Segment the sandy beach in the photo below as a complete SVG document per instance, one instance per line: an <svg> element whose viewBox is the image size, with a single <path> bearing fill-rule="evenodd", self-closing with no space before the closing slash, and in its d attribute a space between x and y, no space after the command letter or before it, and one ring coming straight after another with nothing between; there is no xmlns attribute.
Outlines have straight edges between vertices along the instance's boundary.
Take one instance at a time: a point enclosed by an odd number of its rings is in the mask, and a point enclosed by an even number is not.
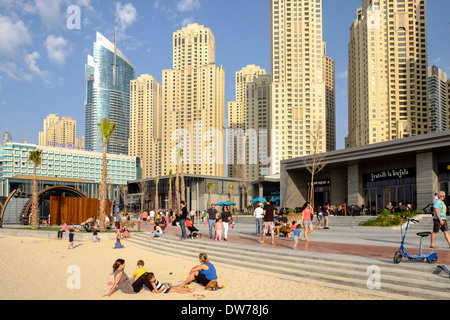
<svg viewBox="0 0 450 320"><path fill-rule="evenodd" d="M88 242L75 242L75 249L68 249L68 240L24 238L20 237L0 236L0 250L2 258L0 262L0 288L0 299L7 300L126 300L271 300L380 300L380 297L304 283L285 280L267 276L262 273L226 267L216 263L219 285L224 286L221 290L210 292L195 283L190 284L190 288L196 288L194 294L154 294L146 289L135 295L128 295L118 290L110 297L104 297L110 290L109 282L113 281L112 266L116 259L124 259L126 263L125 271L129 277L133 275L138 260L144 260L146 270L154 273L159 281L176 285L186 277L192 267L199 264L198 260L161 255L138 247L123 240L124 249L113 249L114 240L102 241L98 243ZM74 288L76 282L72 280L76 274L80 275L79 280L80 288ZM205 296L193 296L198 293Z"/></svg>

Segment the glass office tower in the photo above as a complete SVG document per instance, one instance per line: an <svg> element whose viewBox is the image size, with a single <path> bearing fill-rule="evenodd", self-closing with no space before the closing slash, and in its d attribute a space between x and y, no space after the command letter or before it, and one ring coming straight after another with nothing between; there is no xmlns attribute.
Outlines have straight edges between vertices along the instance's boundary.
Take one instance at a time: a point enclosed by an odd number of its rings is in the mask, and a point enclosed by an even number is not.
<svg viewBox="0 0 450 320"><path fill-rule="evenodd" d="M98 124L103 118L107 117L112 122L117 123L117 128L107 147L107 152L113 154L128 154L129 123L130 105L130 81L135 79L135 69L131 63L120 50L116 48L115 44L97 32L97 38L94 44L93 56L88 55L88 61L85 68L86 91L85 112L86 121L85 126L85 144L87 148L97 152L102 152L102 139L98 128Z"/></svg>

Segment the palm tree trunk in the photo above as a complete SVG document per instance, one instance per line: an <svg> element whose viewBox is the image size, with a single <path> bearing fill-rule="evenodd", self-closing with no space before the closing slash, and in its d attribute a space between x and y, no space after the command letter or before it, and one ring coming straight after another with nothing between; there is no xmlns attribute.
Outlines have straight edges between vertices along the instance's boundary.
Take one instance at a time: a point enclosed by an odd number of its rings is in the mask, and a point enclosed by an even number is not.
<svg viewBox="0 0 450 320"><path fill-rule="evenodd" d="M103 142L103 161L102 168L101 187L100 208L100 217L99 215L100 224L99 229L100 227L100 232L104 232L106 229L105 221L106 209L106 188L107 172L107 168L106 147L106 142Z"/></svg>
<svg viewBox="0 0 450 320"><path fill-rule="evenodd" d="M36 171L36 164L34 167L34 171L32 189L32 206L31 215L32 213L31 222L31 226L32 230L36 230L39 229L39 220L38 199L38 185Z"/></svg>
<svg viewBox="0 0 450 320"><path fill-rule="evenodd" d="M156 181L155 196L155 212L156 216L159 211L159 201L158 186L158 182L160 182L156 180L155 183Z"/></svg>
<svg viewBox="0 0 450 320"><path fill-rule="evenodd" d="M174 208L173 208L176 214L180 213L179 212L180 197L179 194L179 173L177 169L177 173L175 183L175 195L174 199L175 201Z"/></svg>
<svg viewBox="0 0 450 320"><path fill-rule="evenodd" d="M181 166L181 183L180 181L181 187L181 201L186 201L185 186L184 172L183 163Z"/></svg>
<svg viewBox="0 0 450 320"><path fill-rule="evenodd" d="M170 178L169 181L169 185L168 198L169 212L172 209L173 205L172 200L173 202L172 197L172 182Z"/></svg>

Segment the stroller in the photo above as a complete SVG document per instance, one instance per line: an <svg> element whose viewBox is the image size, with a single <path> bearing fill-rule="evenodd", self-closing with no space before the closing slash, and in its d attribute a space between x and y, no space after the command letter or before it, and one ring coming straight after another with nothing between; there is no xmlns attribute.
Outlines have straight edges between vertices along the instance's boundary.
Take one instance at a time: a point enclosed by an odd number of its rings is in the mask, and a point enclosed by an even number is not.
<svg viewBox="0 0 450 320"><path fill-rule="evenodd" d="M194 239L198 236L201 240L202 236L202 235L200 231L195 227L190 219L186 219L186 227L189 231L190 232L188 236L186 237L189 239Z"/></svg>

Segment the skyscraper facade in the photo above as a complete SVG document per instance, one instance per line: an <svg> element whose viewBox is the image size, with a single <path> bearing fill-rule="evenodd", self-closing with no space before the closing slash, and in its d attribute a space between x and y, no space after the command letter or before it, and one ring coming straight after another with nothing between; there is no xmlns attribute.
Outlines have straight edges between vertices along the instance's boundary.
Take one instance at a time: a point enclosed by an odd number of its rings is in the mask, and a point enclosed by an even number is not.
<svg viewBox="0 0 450 320"><path fill-rule="evenodd" d="M247 180L254 181L271 174L272 157L271 146L272 135L271 126L271 75L263 74L257 77L251 82L247 84L246 115L247 116L246 123L248 133L246 154L247 158ZM257 139L252 141L252 131L254 134Z"/></svg>
<svg viewBox="0 0 450 320"><path fill-rule="evenodd" d="M156 156L160 157L160 176L168 175L169 171L176 172L177 164L180 160L183 164L183 171L187 173L214 176L224 176L225 170L224 150L225 144L225 69L215 64L215 37L210 29L198 24L189 24L189 25L173 33L173 68L162 71L162 110L160 118L161 122L161 152ZM177 158L177 152L182 148L183 158Z"/></svg>
<svg viewBox="0 0 450 320"><path fill-rule="evenodd" d="M161 142L161 132L162 128L160 122L161 118L161 84L157 82L153 76L146 74L137 78L137 80L132 80L130 86L130 135L128 147L129 147L129 155L137 157L141 159L142 175L143 179L152 178L160 174L158 168L160 167L159 158Z"/></svg>
<svg viewBox="0 0 450 320"><path fill-rule="evenodd" d="M427 45L426 0L362 0L362 6L357 9L357 17L350 29L348 72L349 147L359 146L429 133L430 129L427 102L427 62L428 58Z"/></svg>
<svg viewBox="0 0 450 320"><path fill-rule="evenodd" d="M448 122L447 127L449 131L450 129L450 79L446 82L447 86L447 118Z"/></svg>
<svg viewBox="0 0 450 320"><path fill-rule="evenodd" d="M447 74L442 70L436 66L430 66L428 69L428 96L430 119L430 132L436 132L448 130L448 120L447 89Z"/></svg>
<svg viewBox="0 0 450 320"><path fill-rule="evenodd" d="M94 44L93 56L88 55L88 61L85 68L86 91L85 112L85 143L87 148L97 152L102 152L102 138L98 128L98 124L103 118L107 118L112 122L117 124L117 128L114 134L110 140L107 147L107 152L113 154L128 154L129 125L130 107L130 81L135 79L135 70L132 64L121 51L117 49L116 45L98 32L96 40Z"/></svg>
<svg viewBox="0 0 450 320"><path fill-rule="evenodd" d="M271 0L271 41L272 85L271 126L277 133L278 139L272 138L272 146L273 162L271 174L280 173L280 161L326 151L326 90L324 68L324 56L322 30L322 0Z"/></svg>
<svg viewBox="0 0 450 320"><path fill-rule="evenodd" d="M326 151L332 151L336 150L336 106L335 83L335 61L331 58L327 56L326 44L324 41L323 46L324 53L323 56L323 64L325 81L326 99L326 124L325 128L326 132Z"/></svg>
<svg viewBox="0 0 450 320"><path fill-rule="evenodd" d="M255 65L249 65L236 72L235 78L236 80L235 86L236 90L236 100L228 102L228 128L231 129L229 133L228 166L228 177L238 177L247 172L246 166L250 164L245 159L247 154L248 146L245 134L247 133L248 125L248 121L247 114L248 106L247 102L251 99L251 93L248 89L248 84L254 81L258 76L267 74L265 69Z"/></svg>
<svg viewBox="0 0 450 320"><path fill-rule="evenodd" d="M39 132L39 146L50 146L48 145L57 146L55 145L61 146L63 145L68 147L79 148L84 148L84 137L80 138L77 138L77 124L76 120L66 117L60 117L55 114L50 114L43 122L43 130Z"/></svg>

